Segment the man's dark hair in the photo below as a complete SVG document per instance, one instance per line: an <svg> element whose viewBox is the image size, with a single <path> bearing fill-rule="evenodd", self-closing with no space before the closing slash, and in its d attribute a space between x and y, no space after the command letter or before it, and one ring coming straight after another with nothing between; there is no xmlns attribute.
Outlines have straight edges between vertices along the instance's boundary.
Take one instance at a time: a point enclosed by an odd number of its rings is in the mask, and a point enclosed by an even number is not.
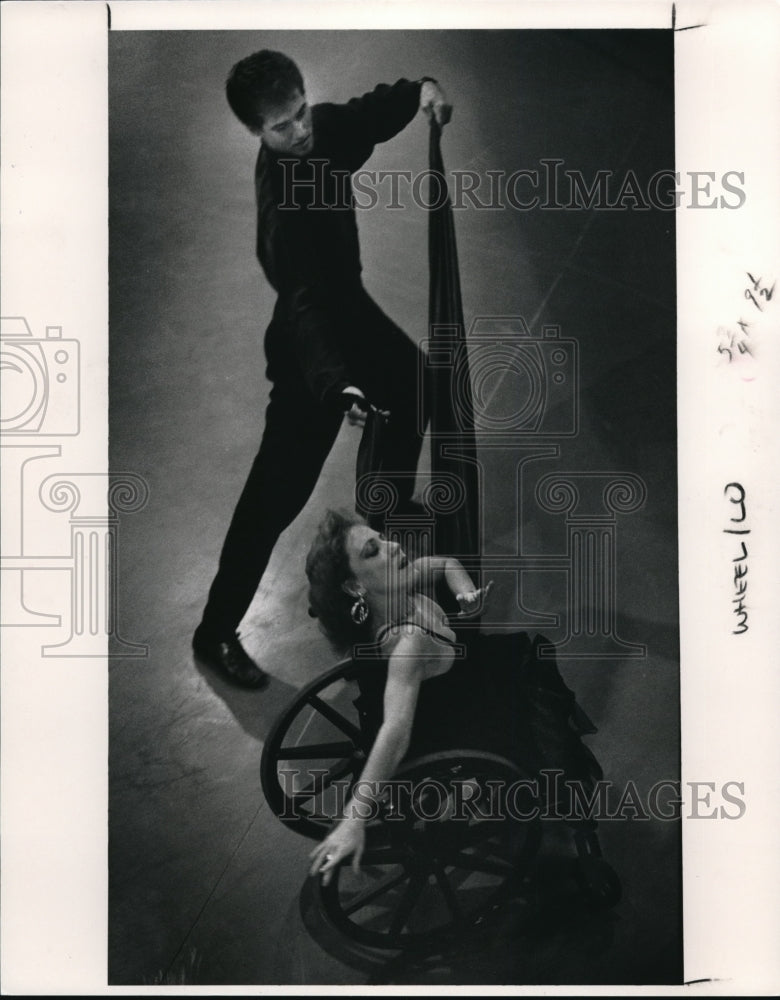
<svg viewBox="0 0 780 1000"><path fill-rule="evenodd" d="M296 90L304 93L303 78L296 64L288 57L282 53L270 50L261 50L241 60L232 67L226 83L226 94L229 105L239 120L251 131L257 133L262 128L263 120L260 108L277 106L290 99Z"/></svg>

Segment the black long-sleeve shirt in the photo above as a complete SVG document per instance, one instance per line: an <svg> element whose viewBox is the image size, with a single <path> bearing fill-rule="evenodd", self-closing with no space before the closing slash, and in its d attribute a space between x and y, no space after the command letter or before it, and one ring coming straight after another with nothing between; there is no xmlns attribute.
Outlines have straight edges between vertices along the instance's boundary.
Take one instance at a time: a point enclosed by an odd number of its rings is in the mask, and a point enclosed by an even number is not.
<svg viewBox="0 0 780 1000"><path fill-rule="evenodd" d="M309 388L322 402L332 400L353 381L341 346L340 323L346 301L362 289L359 242L350 178L366 161L377 144L396 136L413 118L419 107L421 82L401 79L392 86L381 84L371 92L342 105L326 103L312 107L314 145L310 154L302 160L278 156L261 146L255 174L258 219L257 256L269 282L280 296L266 343L271 378L284 367L297 363Z"/></svg>

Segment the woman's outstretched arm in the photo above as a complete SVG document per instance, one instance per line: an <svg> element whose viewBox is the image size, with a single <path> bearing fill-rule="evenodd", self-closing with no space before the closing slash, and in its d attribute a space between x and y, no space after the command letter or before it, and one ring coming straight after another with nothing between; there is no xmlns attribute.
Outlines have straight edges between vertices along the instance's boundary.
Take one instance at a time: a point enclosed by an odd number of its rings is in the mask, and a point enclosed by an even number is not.
<svg viewBox="0 0 780 1000"><path fill-rule="evenodd" d="M484 588L477 588L466 570L456 558L444 556L421 557L414 562L415 568L419 571L423 588L431 590L443 579L460 606L462 615L478 612L482 607L492 587L492 580Z"/></svg>
<svg viewBox="0 0 780 1000"><path fill-rule="evenodd" d="M408 750L419 689L431 639L416 630L413 634L405 634L399 641L390 659L384 697L384 712L383 721L358 783L361 802L351 797L344 810L343 818L328 835L310 854L312 861L309 874L323 873L323 884L328 885L333 869L344 859L353 854L353 868L358 870L364 847L365 825L372 812L367 800L375 801L382 792L381 784L391 778ZM372 669L369 663L365 669Z"/></svg>

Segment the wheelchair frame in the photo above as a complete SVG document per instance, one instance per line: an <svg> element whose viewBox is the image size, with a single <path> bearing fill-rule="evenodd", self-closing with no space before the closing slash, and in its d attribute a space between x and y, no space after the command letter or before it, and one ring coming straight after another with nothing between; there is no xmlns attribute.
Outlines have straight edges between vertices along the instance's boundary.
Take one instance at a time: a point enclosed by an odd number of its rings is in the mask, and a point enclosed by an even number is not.
<svg viewBox="0 0 780 1000"><path fill-rule="evenodd" d="M543 838L539 818L519 822L501 808L496 819L464 807L463 788L471 803L530 778L516 763L488 751L455 748L404 761L390 784L403 783L413 797L423 789L436 791L440 808L429 817L414 809L411 815L399 814L398 803L381 797L366 827L366 845L360 875L355 875L347 862L337 868L328 887L317 876L320 907L331 924L351 939L369 947L400 949L424 947L470 929L528 885L530 868ZM360 776L376 732L368 731L351 687L370 665L345 659L303 688L279 717L265 742L260 763L263 792L273 812L288 828L316 840L324 839ZM590 901L599 906L612 906L620 899L620 883L612 869L602 860L594 823L583 822L575 832L580 880ZM461 790L461 815L446 813Z"/></svg>

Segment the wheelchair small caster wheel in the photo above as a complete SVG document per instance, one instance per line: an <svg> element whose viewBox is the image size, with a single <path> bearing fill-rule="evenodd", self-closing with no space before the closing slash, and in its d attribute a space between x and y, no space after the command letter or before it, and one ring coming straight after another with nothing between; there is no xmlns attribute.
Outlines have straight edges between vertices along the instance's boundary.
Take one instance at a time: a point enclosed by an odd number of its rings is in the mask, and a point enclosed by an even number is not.
<svg viewBox="0 0 780 1000"><path fill-rule="evenodd" d="M622 887L618 876L608 863L601 858L591 856L578 859L578 878L589 902L593 905L603 909L614 906L618 903L622 895Z"/></svg>

